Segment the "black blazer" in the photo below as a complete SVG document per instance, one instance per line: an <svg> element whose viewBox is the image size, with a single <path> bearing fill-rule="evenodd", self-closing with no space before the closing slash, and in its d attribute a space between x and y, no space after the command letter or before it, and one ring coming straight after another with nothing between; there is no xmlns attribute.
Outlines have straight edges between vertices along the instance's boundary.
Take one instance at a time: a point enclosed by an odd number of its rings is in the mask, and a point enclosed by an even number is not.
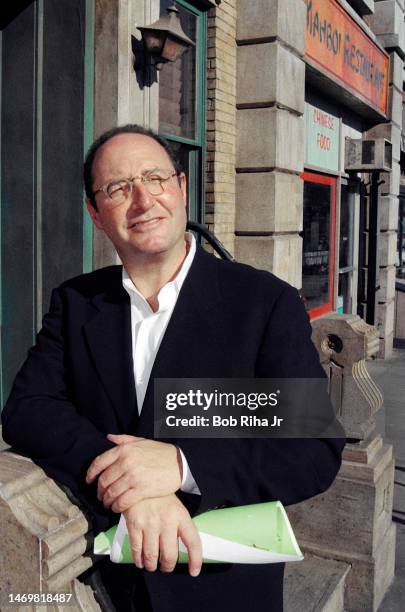
<svg viewBox="0 0 405 612"><path fill-rule="evenodd" d="M183 286L154 363L140 418L137 411L132 357L129 296L121 285L122 266L114 266L83 275L66 282L53 292L50 308L36 342L17 377L2 415L4 439L16 449L31 456L49 475L69 487L88 507L96 532L117 521L119 516L106 512L95 496L95 488L84 484L84 475L94 457L113 446L105 437L107 433L130 433L153 438L153 378L324 377L318 355L310 339L311 328L297 291L273 275L244 265L222 261L199 248ZM202 496L189 496L198 512L216 507L280 500L287 506L320 493L330 486L340 466L343 439L261 439L182 439L177 442L185 454ZM171 575L145 573L145 580L155 609L159 611L179 610L281 610L283 565L255 566L215 564L205 566L200 577L192 580L181 567Z"/></svg>

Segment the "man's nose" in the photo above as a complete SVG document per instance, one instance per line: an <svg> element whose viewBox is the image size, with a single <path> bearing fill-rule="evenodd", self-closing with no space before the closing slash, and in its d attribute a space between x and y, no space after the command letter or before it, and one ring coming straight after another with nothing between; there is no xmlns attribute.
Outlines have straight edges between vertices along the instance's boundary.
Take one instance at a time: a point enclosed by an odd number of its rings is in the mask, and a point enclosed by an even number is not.
<svg viewBox="0 0 405 612"><path fill-rule="evenodd" d="M140 211L145 211L150 209L154 204L154 199L147 189L143 183L138 180L132 183L132 189L130 201L131 203L130 209L136 209Z"/></svg>

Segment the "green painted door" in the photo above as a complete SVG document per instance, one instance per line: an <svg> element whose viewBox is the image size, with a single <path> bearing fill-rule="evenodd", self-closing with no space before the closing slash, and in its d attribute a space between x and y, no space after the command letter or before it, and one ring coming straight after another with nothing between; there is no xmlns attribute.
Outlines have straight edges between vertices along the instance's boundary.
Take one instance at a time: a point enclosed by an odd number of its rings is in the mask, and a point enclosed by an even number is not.
<svg viewBox="0 0 405 612"><path fill-rule="evenodd" d="M6 399L14 376L23 361L41 323L43 313L47 311L51 290L67 278L74 276L91 267L91 233L83 215L82 165L85 149L92 137L92 46L93 0L37 0L33 2L18 2L2 24L1 54L2 58L1 87L1 325L1 382L2 402Z"/></svg>

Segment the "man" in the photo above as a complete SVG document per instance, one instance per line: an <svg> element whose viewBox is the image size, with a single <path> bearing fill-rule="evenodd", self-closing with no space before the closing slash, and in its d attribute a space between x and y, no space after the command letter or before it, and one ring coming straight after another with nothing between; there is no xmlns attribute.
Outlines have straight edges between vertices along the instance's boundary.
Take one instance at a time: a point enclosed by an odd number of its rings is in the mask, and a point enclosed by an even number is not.
<svg viewBox="0 0 405 612"><path fill-rule="evenodd" d="M87 208L96 227L108 234L123 263L66 282L53 292L50 309L36 343L17 377L3 416L3 434L6 441L29 455L52 476L69 487L89 507L96 532L118 521L118 513L124 513L129 530L134 566L105 566L103 575L119 610L212 611L227 609L281 611L283 564L258 566L218 564L201 565L201 545L189 512L202 512L212 508L280 499L286 506L320 493L331 484L339 468L343 440L283 439L185 439L172 443L153 441L153 382L155 378L323 377L323 372L310 338L311 328L296 290L272 275L243 265L221 261L196 246L194 238L186 233L186 181L166 143L150 132L131 124L106 133L90 148L85 165ZM178 535L184 540L190 554L189 573L176 565Z"/></svg>

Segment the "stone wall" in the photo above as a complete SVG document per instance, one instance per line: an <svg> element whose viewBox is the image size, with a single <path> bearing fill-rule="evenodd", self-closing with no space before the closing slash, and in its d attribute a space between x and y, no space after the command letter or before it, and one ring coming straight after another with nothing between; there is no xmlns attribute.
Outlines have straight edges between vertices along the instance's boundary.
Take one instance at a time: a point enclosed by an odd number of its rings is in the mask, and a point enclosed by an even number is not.
<svg viewBox="0 0 405 612"><path fill-rule="evenodd" d="M237 83L236 216L236 258L259 268L267 269L300 289L302 274L302 240L298 233L302 230L302 182L298 175L303 171L304 155L304 120L305 65L303 59L305 44L306 5L303 0L257 0L253 3L248 0L239 0L237 22L237 58L238 62Z"/></svg>
<svg viewBox="0 0 405 612"><path fill-rule="evenodd" d="M384 358L389 357L392 352L394 328L395 292L395 266L397 243L398 211L400 180L400 147L402 127L402 99L403 77L403 63L405 47L404 0L386 0L375 2L375 13L364 18L375 34L378 42L390 52L390 73L389 80L388 113L389 121L376 125L365 133L366 138L386 138L392 142L393 165L391 173L382 173L381 178L384 182L380 188L379 209L380 234L379 261L379 289L377 295L378 304L376 314L376 324L379 330L380 342L379 356Z"/></svg>

